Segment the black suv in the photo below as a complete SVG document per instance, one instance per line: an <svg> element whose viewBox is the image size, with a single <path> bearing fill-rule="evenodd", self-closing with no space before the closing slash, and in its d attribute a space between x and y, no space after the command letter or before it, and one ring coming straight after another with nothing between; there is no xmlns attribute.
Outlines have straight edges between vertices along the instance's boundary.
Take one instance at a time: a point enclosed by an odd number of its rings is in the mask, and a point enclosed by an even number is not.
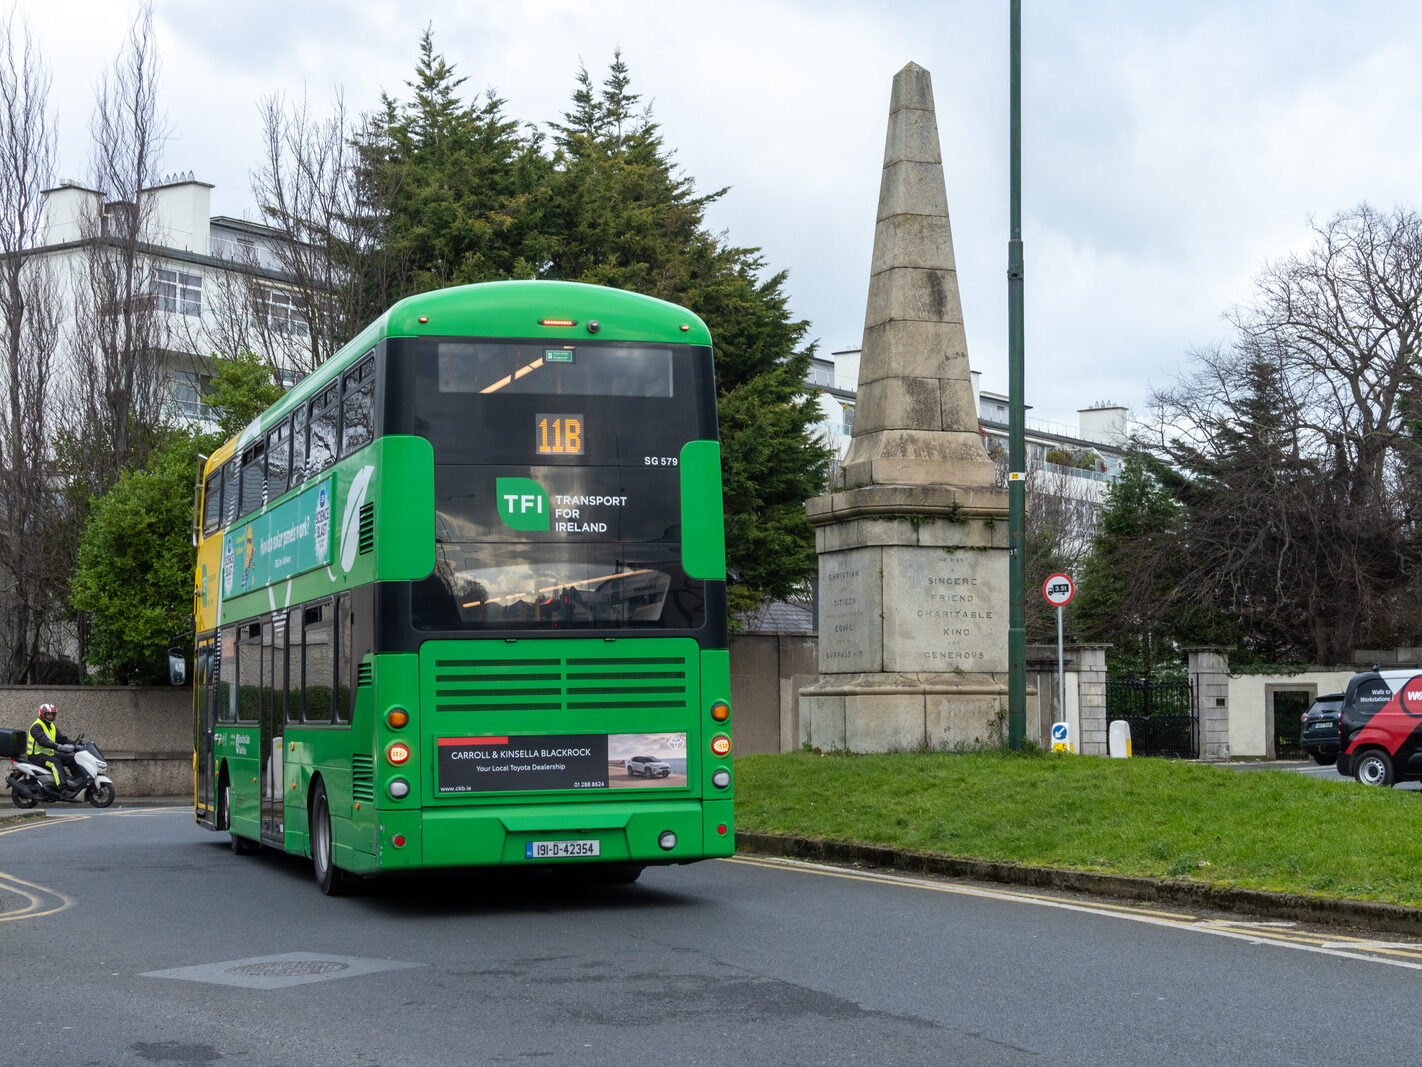
<svg viewBox="0 0 1422 1067"><path fill-rule="evenodd" d="M1339 733L1338 726L1339 716L1344 700L1344 693L1333 693L1318 697L1302 716L1301 743L1306 753L1321 766L1328 766L1336 761L1339 749Z"/></svg>

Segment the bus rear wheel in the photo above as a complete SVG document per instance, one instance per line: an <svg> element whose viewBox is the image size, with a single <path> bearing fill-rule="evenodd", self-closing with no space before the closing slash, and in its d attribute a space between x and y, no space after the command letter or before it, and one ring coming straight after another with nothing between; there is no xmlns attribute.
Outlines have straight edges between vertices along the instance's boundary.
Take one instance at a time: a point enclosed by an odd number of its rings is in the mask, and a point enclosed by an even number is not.
<svg viewBox="0 0 1422 1067"><path fill-rule="evenodd" d="M343 895L349 891L352 885L352 878L334 863L333 839L328 799L323 784L318 783L312 798L310 810L310 837L314 876L318 886L324 894L334 896Z"/></svg>

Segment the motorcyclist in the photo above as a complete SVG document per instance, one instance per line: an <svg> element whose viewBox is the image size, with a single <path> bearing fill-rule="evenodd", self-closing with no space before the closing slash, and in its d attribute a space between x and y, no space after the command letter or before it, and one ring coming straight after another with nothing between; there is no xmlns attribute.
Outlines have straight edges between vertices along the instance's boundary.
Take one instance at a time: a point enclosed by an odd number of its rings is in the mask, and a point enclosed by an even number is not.
<svg viewBox="0 0 1422 1067"><path fill-rule="evenodd" d="M61 791L80 783L77 778L71 778L67 772L70 767L78 769L71 756L61 751L61 746L72 746L75 742L59 731L54 724L58 713L55 705L47 703L39 707L37 720L30 727L27 739L26 756L34 763L47 766L53 776L55 789Z"/></svg>

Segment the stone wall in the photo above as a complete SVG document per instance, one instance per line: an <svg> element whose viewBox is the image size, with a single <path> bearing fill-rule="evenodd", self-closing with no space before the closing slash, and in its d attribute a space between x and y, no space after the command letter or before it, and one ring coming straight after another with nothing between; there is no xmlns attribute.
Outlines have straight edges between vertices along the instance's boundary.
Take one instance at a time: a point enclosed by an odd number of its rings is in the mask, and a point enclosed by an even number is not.
<svg viewBox="0 0 1422 1067"><path fill-rule="evenodd" d="M817 675L817 639L814 633L783 633L761 632L738 635L732 639L730 653L733 752L737 755L789 751L799 747L799 723L798 700L800 688L813 682Z"/></svg>
<svg viewBox="0 0 1422 1067"><path fill-rule="evenodd" d="M193 750L192 689L187 687L0 686L0 729L26 729L34 722L39 704L52 703L58 708L57 728L71 738L81 733L96 743L105 755L118 797L190 795L193 788Z"/></svg>

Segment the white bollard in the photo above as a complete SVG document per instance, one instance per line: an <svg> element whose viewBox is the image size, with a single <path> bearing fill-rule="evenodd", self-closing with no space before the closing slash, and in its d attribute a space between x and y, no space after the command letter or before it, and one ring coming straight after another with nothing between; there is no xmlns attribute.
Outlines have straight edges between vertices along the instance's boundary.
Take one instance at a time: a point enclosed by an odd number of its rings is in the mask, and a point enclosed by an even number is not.
<svg viewBox="0 0 1422 1067"><path fill-rule="evenodd" d="M1109 724L1108 733L1108 753L1111 758L1126 758L1131 756L1131 739L1129 723L1124 720L1114 720Z"/></svg>

